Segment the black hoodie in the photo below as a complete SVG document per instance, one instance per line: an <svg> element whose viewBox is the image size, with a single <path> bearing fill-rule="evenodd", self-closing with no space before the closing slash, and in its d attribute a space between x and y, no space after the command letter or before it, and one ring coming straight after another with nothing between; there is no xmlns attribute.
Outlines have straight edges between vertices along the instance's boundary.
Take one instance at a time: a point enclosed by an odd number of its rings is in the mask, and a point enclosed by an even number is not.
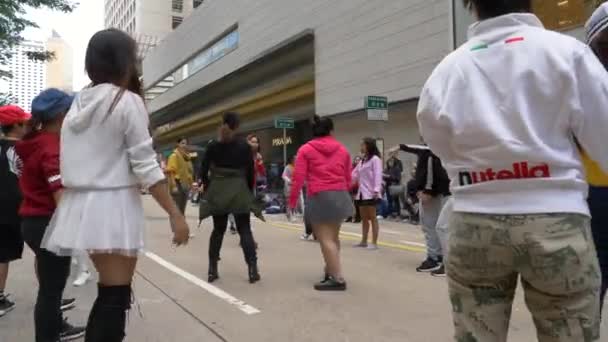
<svg viewBox="0 0 608 342"><path fill-rule="evenodd" d="M445 169L442 165L441 161L427 146L421 145L400 145L400 149L405 152L416 154L418 157L415 182L417 191L421 191L432 196L437 196L441 195L446 196L450 196L450 180Z"/></svg>

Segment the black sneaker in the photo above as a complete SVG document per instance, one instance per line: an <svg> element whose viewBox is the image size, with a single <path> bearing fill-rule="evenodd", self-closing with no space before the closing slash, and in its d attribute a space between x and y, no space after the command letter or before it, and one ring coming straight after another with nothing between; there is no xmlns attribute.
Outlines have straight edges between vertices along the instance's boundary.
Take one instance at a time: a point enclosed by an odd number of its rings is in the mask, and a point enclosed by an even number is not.
<svg viewBox="0 0 608 342"><path fill-rule="evenodd" d="M11 301L10 301L5 295L1 301L0 299L0 317L4 316L5 315L9 312L13 310L15 307L15 303Z"/></svg>
<svg viewBox="0 0 608 342"><path fill-rule="evenodd" d="M346 282L342 281L343 282L336 281L333 277L329 276L324 280L314 285L314 289L318 291L345 291L346 289Z"/></svg>
<svg viewBox="0 0 608 342"><path fill-rule="evenodd" d="M441 267L441 263L433 259L429 258L428 258L424 261L423 261L421 265L417 268L416 269L417 272L431 272L437 270Z"/></svg>
<svg viewBox="0 0 608 342"><path fill-rule="evenodd" d="M431 275L435 277L446 277L445 268L443 264L442 264L440 268L431 272Z"/></svg>
<svg viewBox="0 0 608 342"><path fill-rule="evenodd" d="M62 330L60 334L60 341L62 342L71 341L82 337L85 335L86 329L85 327L77 327L73 326L67 322L67 318L66 320L65 318L62 324Z"/></svg>
<svg viewBox="0 0 608 342"><path fill-rule="evenodd" d="M60 309L62 311L67 311L72 309L76 306L75 305L76 300L73 298L69 298L71 299L62 299Z"/></svg>

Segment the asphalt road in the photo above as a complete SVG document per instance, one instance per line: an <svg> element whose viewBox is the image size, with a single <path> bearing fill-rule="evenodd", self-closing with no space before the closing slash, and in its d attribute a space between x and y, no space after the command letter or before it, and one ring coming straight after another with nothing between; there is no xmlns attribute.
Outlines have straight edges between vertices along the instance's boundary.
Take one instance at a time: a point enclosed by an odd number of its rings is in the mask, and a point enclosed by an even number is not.
<svg viewBox="0 0 608 342"><path fill-rule="evenodd" d="M212 285L206 283L208 237L211 223L207 221L195 231L197 235L187 247L176 249L171 246L168 220L158 207L147 197L145 201L148 224L148 252L140 258L134 288L138 305L134 306L129 315L127 342L204 341L254 342L317 341L345 342L396 341L451 341L453 331L445 278L437 278L415 272L415 268L424 257L423 239L419 227L393 222L382 222L381 250L373 251L351 248L359 239L359 225L347 224L343 227L343 264L349 290L343 293L318 293L311 286L322 276L322 259L317 243L298 240L302 230L301 225L286 222L282 216L270 217L268 223L254 221L255 236L260 246L259 258L262 281L251 286L247 281L246 268L237 237L229 234L225 237L220 266L220 279ZM28 251L23 260L13 265L7 290L19 306L0 320L0 342L33 342L33 306L37 286L33 274L32 254ZM520 289L514 308L509 341L535 341L533 325L523 302ZM66 295L78 298L78 307L65 315L74 323L84 324L96 292L96 286L94 280L80 289L68 285ZM193 227L197 227L195 207L189 209L189 219ZM608 323L604 321L603 334L608 337Z"/></svg>

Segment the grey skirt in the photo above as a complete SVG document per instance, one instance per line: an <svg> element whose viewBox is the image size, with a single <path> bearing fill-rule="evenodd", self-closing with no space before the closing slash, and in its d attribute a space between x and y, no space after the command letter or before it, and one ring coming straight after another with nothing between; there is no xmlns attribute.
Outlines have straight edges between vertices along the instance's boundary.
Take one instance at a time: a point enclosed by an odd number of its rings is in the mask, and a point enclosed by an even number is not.
<svg viewBox="0 0 608 342"><path fill-rule="evenodd" d="M353 215L354 209L351 195L346 191L324 191L316 194L307 198L306 202L305 221L309 224L339 224Z"/></svg>

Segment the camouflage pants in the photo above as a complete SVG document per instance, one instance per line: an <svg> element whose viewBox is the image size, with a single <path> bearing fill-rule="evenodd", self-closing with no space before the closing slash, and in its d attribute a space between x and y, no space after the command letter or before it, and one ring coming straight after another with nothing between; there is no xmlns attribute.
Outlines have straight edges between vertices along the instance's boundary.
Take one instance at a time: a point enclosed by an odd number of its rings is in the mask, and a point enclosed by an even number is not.
<svg viewBox="0 0 608 342"><path fill-rule="evenodd" d="M539 342L586 342L599 340L599 302L600 272L587 217L576 214L559 214L510 216L453 213L450 221L449 253L446 265L456 333L455 340L459 342L506 342L514 296L519 276L524 289L526 305L532 314Z"/></svg>

